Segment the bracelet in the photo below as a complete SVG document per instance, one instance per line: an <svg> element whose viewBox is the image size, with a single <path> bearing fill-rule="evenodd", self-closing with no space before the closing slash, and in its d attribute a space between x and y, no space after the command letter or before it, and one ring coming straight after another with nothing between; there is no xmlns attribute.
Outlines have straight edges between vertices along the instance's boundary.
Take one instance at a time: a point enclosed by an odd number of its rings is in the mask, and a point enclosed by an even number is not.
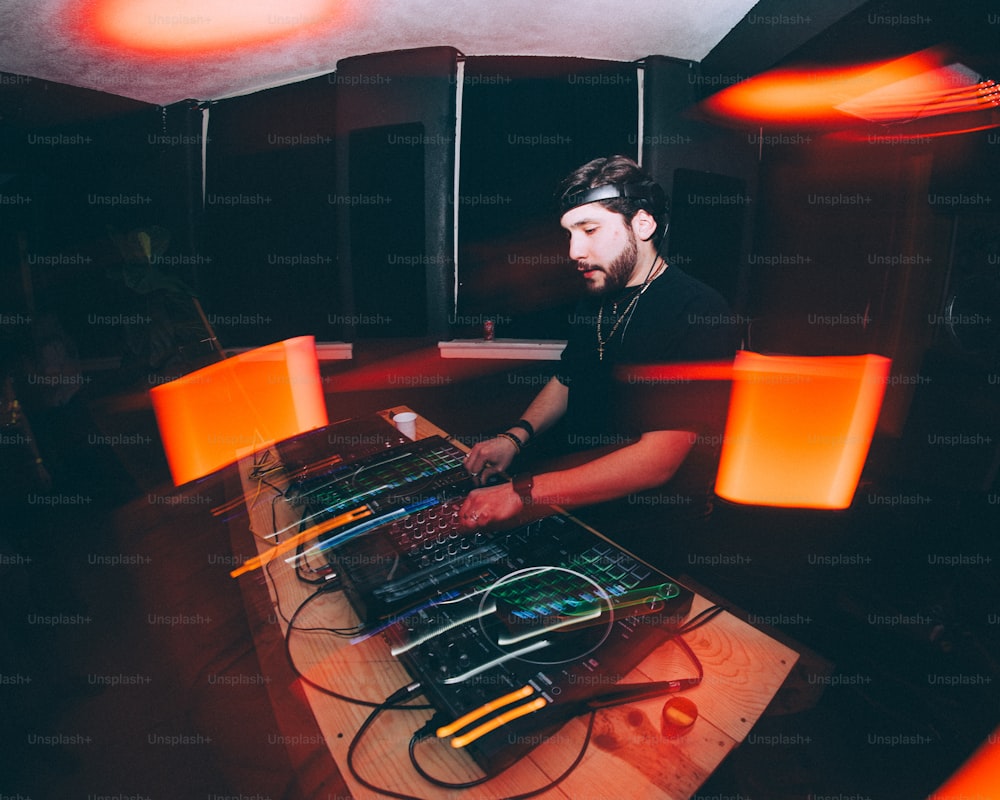
<svg viewBox="0 0 1000 800"><path fill-rule="evenodd" d="M528 438L530 439L535 437L535 430L531 423L524 419L520 419L509 427L521 428L528 434Z"/></svg>
<svg viewBox="0 0 1000 800"><path fill-rule="evenodd" d="M508 440L513 443L516 449L517 453L520 453L523 445L523 442L515 435L508 432L503 432L496 435L499 437L504 438Z"/></svg>

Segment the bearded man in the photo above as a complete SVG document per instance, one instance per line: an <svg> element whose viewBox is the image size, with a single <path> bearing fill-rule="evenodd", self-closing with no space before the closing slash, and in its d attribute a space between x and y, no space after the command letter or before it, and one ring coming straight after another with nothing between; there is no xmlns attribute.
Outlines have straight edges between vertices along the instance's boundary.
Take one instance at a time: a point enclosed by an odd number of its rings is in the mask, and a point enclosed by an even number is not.
<svg viewBox="0 0 1000 800"><path fill-rule="evenodd" d="M464 464L483 487L470 492L459 514L464 528L494 526L523 517L533 508L555 505L565 508L600 505L617 500L648 509L661 504L648 492L673 486L683 464L697 451L694 481L667 495L693 517L702 514L714 477L712 451L718 452L727 396L704 403L695 392L672 400L667 391L632 402L626 375L630 366L727 361L734 355L733 318L724 299L712 289L666 261L660 250L669 219L664 191L629 158L616 156L591 160L566 177L559 188L560 224L569 237L569 255L587 291L570 320L570 335L558 369L513 426L473 447ZM537 474L522 472L509 482L486 486L504 475L529 441L558 425L574 457Z"/></svg>

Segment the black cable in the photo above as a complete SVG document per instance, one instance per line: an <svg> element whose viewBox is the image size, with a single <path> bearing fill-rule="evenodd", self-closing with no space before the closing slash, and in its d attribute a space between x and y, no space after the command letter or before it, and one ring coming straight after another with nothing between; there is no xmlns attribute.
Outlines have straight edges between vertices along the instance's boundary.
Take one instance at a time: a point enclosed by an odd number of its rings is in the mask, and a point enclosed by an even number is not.
<svg viewBox="0 0 1000 800"><path fill-rule="evenodd" d="M366 788L377 793L400 800L426 800L418 796L407 794L375 785L360 775L354 763L354 757L364 735L383 711L398 707L399 703L419 688L419 684L411 684L375 706L354 736L348 748L347 757L347 767L353 778ZM552 789L568 777L579 765L589 748L597 711L591 711L589 717L583 742L578 753L563 773L545 785L521 794L511 796L505 800L527 800ZM422 778L431 784L440 788L453 789L465 789L480 785L497 777L500 773L484 776L473 781L458 783L451 783L439 780L428 774L416 761L415 748L417 743L427 737L420 735L431 728L429 723L411 737L409 745L409 754L411 763ZM406 706L407 709L414 709L418 706Z"/></svg>
<svg viewBox="0 0 1000 800"><path fill-rule="evenodd" d="M475 787L493 779L496 775L487 775L471 781L458 783L449 783L436 778L427 773L417 760L415 750L417 744L427 738L429 733L425 733L426 727L418 731L411 736L408 747L409 758L412 766L419 776L429 783L440 788L457 789L465 789Z"/></svg>
<svg viewBox="0 0 1000 800"><path fill-rule="evenodd" d="M374 785L361 776L354 764L354 755L364 735L382 712L397 706L401 699L392 700L410 687L405 687L380 703L375 704L372 710L353 737L348 748L346 762L349 771L356 781L370 790L377 793L403 800L425 800L417 796L400 793ZM415 708L413 705L406 708ZM409 692L404 696L409 696Z"/></svg>
<svg viewBox="0 0 1000 800"><path fill-rule="evenodd" d="M715 617L726 610L724 607L717 605L712 605L707 607L690 619L681 624L678 628L671 632L670 636L679 636L690 632L702 626L710 621Z"/></svg>
<svg viewBox="0 0 1000 800"><path fill-rule="evenodd" d="M327 566L331 570L324 575L322 569L317 569L309 565L307 560L304 558L306 543L303 541L296 547L295 554L296 561L295 566L295 573L297 578L300 582L312 585L325 585L333 581L335 577L332 573L332 568L327 561ZM300 520L299 533L305 531L309 526L304 517ZM305 572L311 573L314 577L306 577Z"/></svg>
<svg viewBox="0 0 1000 800"><path fill-rule="evenodd" d="M567 778L577 767L587 752L592 735L596 714L595 710L590 712L584 739L579 752L564 772L545 785L521 794L505 798L505 800L525 800L550 790ZM418 731L411 737L408 750L411 763L415 770L422 778L436 787L448 789L465 789L474 787L494 779L509 767L499 773L488 775L473 781L458 783L451 783L434 778L421 767L416 758L415 747L425 737L419 736L423 731Z"/></svg>
<svg viewBox="0 0 1000 800"><path fill-rule="evenodd" d="M371 708L377 708L384 704L352 697L340 693L330 688L317 683L300 671L295 663L290 644L293 632L324 632L344 636L355 635L348 629L341 629L321 627L315 628L295 628L294 622L307 605L315 599L336 587L322 587L308 597L296 608L288 622L288 627L285 637L285 651L287 659L293 671L303 682L322 693L353 704ZM430 709L431 705L423 704L419 705L406 706L407 710Z"/></svg>
<svg viewBox="0 0 1000 800"><path fill-rule="evenodd" d="M251 531L252 536L270 546L279 544L275 503L284 497L283 491L267 483L276 493L271 499L271 517L272 537L264 537ZM281 594L278 589L277 582L270 569L275 560L271 559L262 568L265 578L265 585L269 581L274 595L276 611L282 620L291 627L290 621L281 608ZM311 585L333 588L332 579L323 578L311 579L304 577L297 564L295 569L297 578L302 582ZM361 628L343 634L350 636L356 635L361 632ZM299 629L302 630L328 630L335 633L334 629L317 628L319 629ZM302 545L296 551L297 555L301 550ZM300 529L304 523L300 523Z"/></svg>
<svg viewBox="0 0 1000 800"><path fill-rule="evenodd" d="M275 561L273 560L263 566L262 570L265 576L265 584L269 579L275 598L275 610L291 631L292 627L291 620L286 616L281 606L281 596L275 579L270 570ZM298 632L326 632L338 635L350 637L356 636L364 630L364 626L360 625L352 629L337 629L325 627L295 628ZM317 582L320 587L319 592L331 591L340 588L338 583L331 581L321 581ZM310 595L306 600L311 599L314 595Z"/></svg>

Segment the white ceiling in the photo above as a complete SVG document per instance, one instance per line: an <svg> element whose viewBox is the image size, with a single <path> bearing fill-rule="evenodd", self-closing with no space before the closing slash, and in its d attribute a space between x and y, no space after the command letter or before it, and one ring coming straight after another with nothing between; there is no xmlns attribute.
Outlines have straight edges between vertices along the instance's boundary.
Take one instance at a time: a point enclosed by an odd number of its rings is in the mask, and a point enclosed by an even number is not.
<svg viewBox="0 0 1000 800"><path fill-rule="evenodd" d="M0 72L91 89L163 106L185 99L213 100L332 72L340 59L362 54L430 46L452 46L465 55L524 55L573 56L630 62L654 54L700 62L755 5L756 0L438 0L0 0ZM86 14L97 6L130 2L138 20L137 37L147 32L182 36L204 31L234 13L257 22L272 40L233 46L206 45L192 53L147 53L113 42L96 33ZM296 31L287 27L300 19L306 22ZM317 2L326 9L317 13Z"/></svg>

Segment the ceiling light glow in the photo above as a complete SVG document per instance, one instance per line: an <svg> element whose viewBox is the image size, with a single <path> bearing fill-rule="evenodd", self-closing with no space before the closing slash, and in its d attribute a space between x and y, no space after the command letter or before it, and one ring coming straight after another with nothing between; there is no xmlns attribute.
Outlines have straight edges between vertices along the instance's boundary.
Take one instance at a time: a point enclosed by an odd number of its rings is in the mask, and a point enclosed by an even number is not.
<svg viewBox="0 0 1000 800"><path fill-rule="evenodd" d="M280 4L269 0L100 0L100 2L81 4L83 25L97 41L136 51L162 55L189 55L275 41L319 27L326 27L336 20L340 6L335 0L284 0Z"/></svg>

